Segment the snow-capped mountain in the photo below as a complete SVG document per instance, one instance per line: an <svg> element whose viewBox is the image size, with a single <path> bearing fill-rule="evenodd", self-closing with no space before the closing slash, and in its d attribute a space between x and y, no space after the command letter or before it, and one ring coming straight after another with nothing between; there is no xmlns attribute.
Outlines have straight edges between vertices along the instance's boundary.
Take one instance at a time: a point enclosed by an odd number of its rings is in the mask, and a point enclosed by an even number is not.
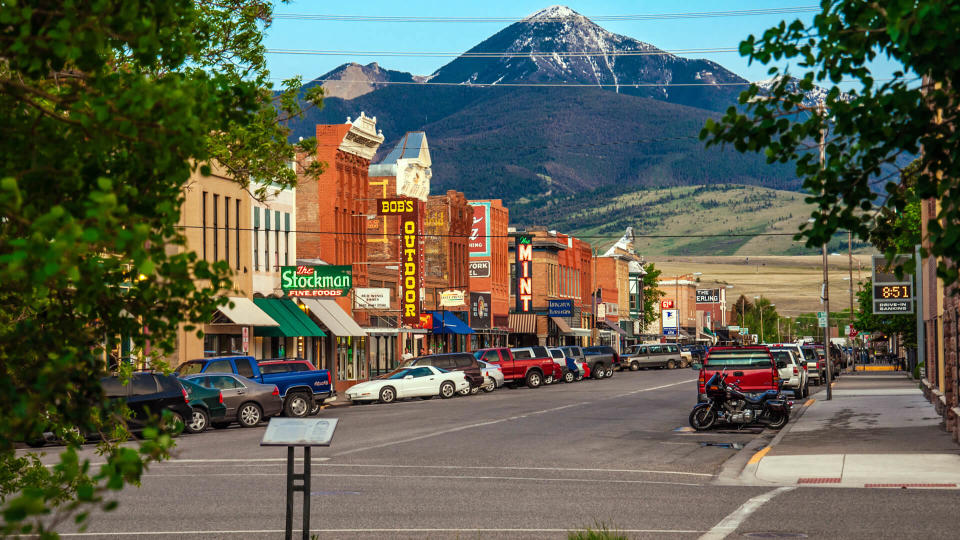
<svg viewBox="0 0 960 540"><path fill-rule="evenodd" d="M710 60L681 58L633 38L609 32L566 6L551 6L505 28L439 69L431 77L431 81L464 84L544 83L548 82L596 85L615 92L654 98L714 110L723 109L733 103L747 81ZM698 86L678 86L691 83Z"/></svg>
<svg viewBox="0 0 960 540"><path fill-rule="evenodd" d="M799 79L791 77L787 84L787 88L790 92L803 94L802 106L814 108L821 102L826 102L828 90L819 86L815 86L808 91L801 90L799 84ZM754 83L760 90L760 95L769 94L774 86L781 80L783 76L776 76L767 80L757 81ZM839 97L844 101L849 101L851 96L842 92Z"/></svg>

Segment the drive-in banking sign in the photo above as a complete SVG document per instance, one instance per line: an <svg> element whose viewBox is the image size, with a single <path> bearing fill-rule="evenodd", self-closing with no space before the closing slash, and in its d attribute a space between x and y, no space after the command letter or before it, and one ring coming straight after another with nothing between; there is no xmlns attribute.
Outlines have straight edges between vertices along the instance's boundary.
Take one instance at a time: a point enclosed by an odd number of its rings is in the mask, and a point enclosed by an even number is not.
<svg viewBox="0 0 960 540"><path fill-rule="evenodd" d="M296 297L337 297L346 296L352 287L352 266L336 266L332 265L318 266L304 266L281 266L281 288L287 296Z"/></svg>

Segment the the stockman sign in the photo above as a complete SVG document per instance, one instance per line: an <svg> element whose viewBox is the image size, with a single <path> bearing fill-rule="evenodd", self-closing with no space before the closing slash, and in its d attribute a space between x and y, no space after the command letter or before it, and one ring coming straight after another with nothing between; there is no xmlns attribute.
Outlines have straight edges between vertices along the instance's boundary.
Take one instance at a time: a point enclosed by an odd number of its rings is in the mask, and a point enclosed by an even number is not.
<svg viewBox="0 0 960 540"><path fill-rule="evenodd" d="M339 297L347 295L352 287L352 266L336 266L332 265L318 266L304 266L281 266L281 288L287 296L296 297Z"/></svg>
<svg viewBox="0 0 960 540"><path fill-rule="evenodd" d="M423 281L424 260L423 237L423 203L417 199L399 198L395 199L378 199L378 215L398 215L400 219L400 262L399 266L400 296L400 309L401 319L404 324L415 326L420 324L421 289Z"/></svg>

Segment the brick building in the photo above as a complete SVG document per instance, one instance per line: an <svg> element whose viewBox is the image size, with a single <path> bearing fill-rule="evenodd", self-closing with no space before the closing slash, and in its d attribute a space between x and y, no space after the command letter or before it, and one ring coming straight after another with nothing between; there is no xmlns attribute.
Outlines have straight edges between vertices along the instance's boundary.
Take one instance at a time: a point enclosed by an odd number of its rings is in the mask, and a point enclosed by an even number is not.
<svg viewBox="0 0 960 540"><path fill-rule="evenodd" d="M508 258L509 249L508 234L509 212L500 199L495 200L474 200L468 201L473 210L473 218L468 245L469 259L469 281L471 293L484 295L489 294L490 312L489 328L481 328L477 325L471 325L476 333L472 341L472 349L485 347L506 345L506 338L509 328L510 296L510 270Z"/></svg>
<svg viewBox="0 0 960 540"><path fill-rule="evenodd" d="M661 299L661 315L664 309L674 309L678 311L679 329L679 335L675 338L670 336L669 341L679 340L684 341L694 340L697 335L697 323L698 319L696 297L697 282L688 275L658 280L658 289L665 294ZM664 302L673 307L664 308Z"/></svg>
<svg viewBox="0 0 960 540"><path fill-rule="evenodd" d="M432 313L434 320L443 319L443 325L435 321L432 326L452 333L434 334L429 337L429 346L435 351L457 351L470 350L469 334L463 333L469 326L468 308L470 287L468 243L472 227L473 210L463 193L449 190L443 195L432 195L428 197L424 225L425 273L423 310ZM462 293L463 302L443 305L440 297L445 293L451 294ZM448 318L456 317L462 325Z"/></svg>
<svg viewBox="0 0 960 540"><path fill-rule="evenodd" d="M353 288L368 287L369 271L367 261L367 217L368 171L370 162L383 140L383 135L376 130L376 117L368 117L362 112L355 120L350 118L343 124L317 125L317 159L327 164L326 168L319 178L300 177L296 198L297 246L297 263L305 265L348 265L352 266ZM318 365L330 369L339 392L368 377L369 367L366 333L359 327L369 325L369 316L364 312L353 312L353 293L348 297L339 298L334 301L312 299L304 304L311 316L325 327L327 335L317 340ZM339 324L323 320L334 316Z"/></svg>

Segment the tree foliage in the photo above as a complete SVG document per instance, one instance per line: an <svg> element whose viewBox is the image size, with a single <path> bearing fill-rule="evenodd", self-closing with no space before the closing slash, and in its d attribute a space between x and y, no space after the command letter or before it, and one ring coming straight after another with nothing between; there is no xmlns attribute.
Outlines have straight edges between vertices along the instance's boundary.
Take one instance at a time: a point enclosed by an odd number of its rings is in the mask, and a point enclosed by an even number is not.
<svg viewBox="0 0 960 540"><path fill-rule="evenodd" d="M282 121L302 112L298 80L286 82L282 93L274 94L269 87L261 38L271 13L271 4L255 0L138 2L115 0L73 2L0 0L0 411L0 502L4 516L0 534L48 534L68 517L86 518L85 505L103 502L105 494L138 480L148 462L167 456L172 444L170 427L148 427L139 448L118 446L126 436L124 407L105 401L98 379L107 374L107 347L113 338L129 339L136 353L162 369L162 357L173 350L178 324L208 322L231 281L225 263L207 264L191 252L168 248L185 245L178 225L183 185L198 166L204 172L214 160L225 166L243 186L268 180L287 186L296 181L286 162L295 156ZM15 442L34 439L49 430L68 441L57 465L49 468L15 448ZM75 452L80 440L73 430L104 435L100 450L106 464L95 470ZM312 92L307 101L319 104L320 93Z"/></svg>
<svg viewBox="0 0 960 540"><path fill-rule="evenodd" d="M867 0L821 0L821 10L810 25L798 20L768 29L760 37L750 36L739 45L741 54L759 63L792 61L801 72L792 80L789 68L770 67L769 74L779 77L765 96L755 84L740 95L741 110L731 107L719 122L708 120L700 136L710 145L731 144L741 152L764 152L768 163L795 163L797 172L816 207L813 226L802 228L798 238L805 238L808 246L822 246L838 229L847 229L867 241L877 228L873 210L875 205L902 213L908 207L909 195L901 187L898 164L905 157L918 155L914 178L915 194L920 199L936 197L942 201L937 219L928 224L932 256L960 259L960 191L956 182L960 175L959 131L955 129L960 111L957 94L960 59L955 53L960 39L960 4L945 0L894 0L886 2ZM811 90L815 84L827 87L823 113L804 111L802 91ZM871 73L870 62L886 57L902 66L889 81L878 81ZM957 269L941 263L937 273L949 284L957 280ZM821 170L816 146L823 132L827 132L825 164ZM842 81L857 83L857 87L843 96L838 85ZM919 84L920 75L928 84Z"/></svg>
<svg viewBox="0 0 960 540"><path fill-rule="evenodd" d="M642 267L646 273L642 279L642 284L644 292L643 297L643 309L642 320L647 324L658 319L660 311L660 300L666 293L658 288L658 284L662 271L657 269L653 263L648 263Z"/></svg>

